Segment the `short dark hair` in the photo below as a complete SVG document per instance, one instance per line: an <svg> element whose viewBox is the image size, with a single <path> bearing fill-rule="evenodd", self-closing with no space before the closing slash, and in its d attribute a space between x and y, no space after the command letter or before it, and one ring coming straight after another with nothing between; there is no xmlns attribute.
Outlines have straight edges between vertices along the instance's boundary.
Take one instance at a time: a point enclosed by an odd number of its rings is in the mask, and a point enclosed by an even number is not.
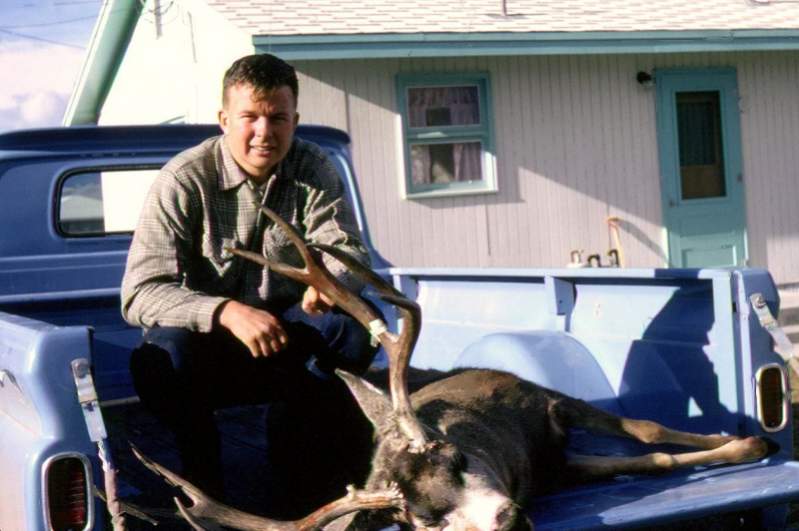
<svg viewBox="0 0 799 531"><path fill-rule="evenodd" d="M267 96L271 91L287 85L292 93L296 105L298 96L298 81L295 68L274 55L264 53L245 56L235 61L228 69L224 75L222 101L223 107L227 105L228 89L241 84L251 85L254 89L255 96L261 98Z"/></svg>

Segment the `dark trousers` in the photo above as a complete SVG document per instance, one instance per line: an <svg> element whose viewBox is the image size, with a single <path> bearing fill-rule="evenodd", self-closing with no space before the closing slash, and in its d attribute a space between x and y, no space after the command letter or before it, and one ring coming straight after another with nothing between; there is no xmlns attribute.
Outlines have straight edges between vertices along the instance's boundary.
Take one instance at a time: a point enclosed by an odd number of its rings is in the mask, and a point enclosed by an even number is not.
<svg viewBox="0 0 799 531"><path fill-rule="evenodd" d="M135 388L143 404L174 433L183 466L183 477L211 495L221 499L224 492L219 433L213 415L215 409L236 405L269 403L281 414L267 420L268 447L275 471L290 475L292 485L303 474L327 476L327 480L337 483L331 476L345 474L340 480L345 484L356 480L351 475L363 473L355 463L345 464L342 458L369 451L370 430L357 405L341 381L331 373L337 367L359 374L367 369L376 352L365 329L347 314L330 312L320 317L308 317L296 306L282 314L283 325L289 336L288 347L267 358L253 358L245 346L224 329L208 333L199 333L180 328L157 327L149 330L131 357L131 371ZM306 497L310 504L323 502L329 493ZM339 470L307 470L331 466ZM285 507L284 516L292 516L290 507ZM282 426L281 416L289 420Z"/></svg>

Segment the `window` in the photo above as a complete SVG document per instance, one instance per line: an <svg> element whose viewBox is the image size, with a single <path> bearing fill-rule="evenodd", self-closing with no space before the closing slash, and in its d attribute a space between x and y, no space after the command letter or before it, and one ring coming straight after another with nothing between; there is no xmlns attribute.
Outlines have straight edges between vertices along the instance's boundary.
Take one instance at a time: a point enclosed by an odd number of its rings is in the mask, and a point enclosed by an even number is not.
<svg viewBox="0 0 799 531"><path fill-rule="evenodd" d="M724 169L720 95L718 91L709 92L681 92L676 94L677 118L682 199L703 199L726 196L725 173Z"/></svg>
<svg viewBox="0 0 799 531"><path fill-rule="evenodd" d="M82 236L132 232L135 228L147 192L159 169L124 169L92 170L75 172L68 175L62 180L59 197L59 205L57 222L60 232L69 236Z"/></svg>
<svg viewBox="0 0 799 531"><path fill-rule="evenodd" d="M405 178L405 197L415 197L488 192L496 190L495 166L491 120L488 76L484 74L469 75L399 75L398 81L399 108L402 116L406 173Z"/></svg>

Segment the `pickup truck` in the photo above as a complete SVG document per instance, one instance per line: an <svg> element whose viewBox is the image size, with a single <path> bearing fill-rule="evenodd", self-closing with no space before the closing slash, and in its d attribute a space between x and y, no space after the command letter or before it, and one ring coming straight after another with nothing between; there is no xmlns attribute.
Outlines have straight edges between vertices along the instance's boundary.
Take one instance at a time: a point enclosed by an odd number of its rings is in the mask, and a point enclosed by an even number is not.
<svg viewBox="0 0 799 531"><path fill-rule="evenodd" d="M767 436L781 449L761 462L693 469L660 477L625 477L566 490L536 500L530 513L538 529L647 528L722 518L723 526L785 528L789 504L799 498L799 463L793 461L791 404L786 368L752 304L777 316L780 298L768 271L753 269L431 269L391 268L372 245L349 158L349 139L343 132L321 126L301 126L296 134L325 148L341 172L374 266L422 306L423 329L411 363L417 368L445 370L462 366L499 368L626 416L652 419L681 430ZM110 525L93 485L103 488L101 464L79 398L72 362L86 359L91 370L100 406L109 422L108 437L123 449L126 437L156 429L124 425L137 417L137 403L128 372L128 357L142 333L123 322L119 309L119 287L132 232L144 192L158 168L174 154L218 132L214 126L162 126L69 128L10 132L0 136L0 434L0 531L101 530ZM580 451L607 454L644 452L637 444L574 432L571 444ZM145 488L126 476L122 467L122 495L140 493Z"/></svg>

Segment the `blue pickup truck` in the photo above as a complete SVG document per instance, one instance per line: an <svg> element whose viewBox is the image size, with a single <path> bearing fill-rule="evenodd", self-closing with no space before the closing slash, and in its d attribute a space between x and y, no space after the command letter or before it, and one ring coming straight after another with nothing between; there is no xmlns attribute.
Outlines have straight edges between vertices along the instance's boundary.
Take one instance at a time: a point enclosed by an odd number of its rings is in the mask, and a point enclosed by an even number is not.
<svg viewBox="0 0 799 531"><path fill-rule="evenodd" d="M779 445L779 452L758 463L694 469L661 477L622 477L565 491L537 500L531 512L538 529L646 528L724 515L737 526L785 527L790 502L799 499L799 463L793 461L791 408L786 367L757 317L752 300L763 301L759 310L777 314L780 300L769 274L764 270L572 269L391 269L371 245L349 158L347 135L326 127L302 126L297 134L327 149L344 179L375 266L421 305L424 322L412 363L415 367L445 370L461 366L496 367L583 399L618 414L655 420L682 430L766 436ZM105 529L109 524L93 486L103 487L102 470L79 400L73 361L87 359L103 411L111 417L118 408L137 407L127 368L129 353L142 334L120 319L119 286L131 236L143 195L159 167L175 153L217 133L216 126L96 127L11 132L0 136L0 461L0 531L78 530ZM632 443L574 433L572 444L582 452L639 454L643 450ZM112 440L121 432L115 428L108 433Z"/></svg>

